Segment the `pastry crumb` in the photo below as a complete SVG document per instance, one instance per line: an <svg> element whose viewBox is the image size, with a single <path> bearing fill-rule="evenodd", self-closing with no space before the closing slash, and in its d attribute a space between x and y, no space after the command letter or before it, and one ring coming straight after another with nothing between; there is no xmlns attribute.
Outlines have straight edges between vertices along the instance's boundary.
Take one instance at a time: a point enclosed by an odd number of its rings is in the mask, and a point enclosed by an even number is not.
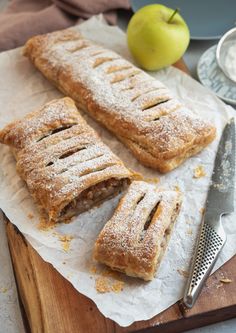
<svg viewBox="0 0 236 333"><path fill-rule="evenodd" d="M73 236L69 235L63 235L58 237L59 239L62 243L62 247L65 252L68 252L70 248L70 243L73 238Z"/></svg>
<svg viewBox="0 0 236 333"><path fill-rule="evenodd" d="M176 186L175 184L174 189L176 192L181 192L180 187L177 185Z"/></svg>
<svg viewBox="0 0 236 333"><path fill-rule="evenodd" d="M52 235L58 238L58 239L61 243L62 247L65 252L68 252L70 248L70 244L72 239L73 239L73 236L71 235L63 235L57 232L57 231L53 231L55 232L52 232Z"/></svg>
<svg viewBox="0 0 236 333"><path fill-rule="evenodd" d="M122 291L124 287L124 282L122 281L116 281L118 282L114 282L112 286L112 291L115 291L113 292L118 293Z"/></svg>
<svg viewBox="0 0 236 333"><path fill-rule="evenodd" d="M205 177L206 175L205 171L202 165L197 166L194 170L194 173L193 178L198 178Z"/></svg>
<svg viewBox="0 0 236 333"><path fill-rule="evenodd" d="M0 293L6 293L8 290L9 289L5 287L1 287L3 288L0 288Z"/></svg>
<svg viewBox="0 0 236 333"><path fill-rule="evenodd" d="M205 208L203 207L202 208L201 207L199 211L203 216L205 212Z"/></svg>
<svg viewBox="0 0 236 333"><path fill-rule="evenodd" d="M100 276L96 278L95 283L95 289L100 293L114 292L117 293L123 291L125 283L123 279L122 273L107 268L102 271Z"/></svg>
<svg viewBox="0 0 236 333"><path fill-rule="evenodd" d="M191 228L188 228L187 231L188 236L189 235L193 235L193 232Z"/></svg>
<svg viewBox="0 0 236 333"><path fill-rule="evenodd" d="M97 272L97 267L94 265L92 265L89 270L91 274L96 274Z"/></svg>
<svg viewBox="0 0 236 333"><path fill-rule="evenodd" d="M220 282L227 284L232 282L232 280L227 278L222 278L221 277Z"/></svg>
<svg viewBox="0 0 236 333"><path fill-rule="evenodd" d="M73 273L69 273L69 275L68 273L66 277L69 281L73 276Z"/></svg>
<svg viewBox="0 0 236 333"><path fill-rule="evenodd" d="M106 293L111 291L111 287L110 287L108 278L102 277L100 277L96 279L95 283L95 287L97 291L97 292L102 293Z"/></svg>
<svg viewBox="0 0 236 333"><path fill-rule="evenodd" d="M30 219L33 219L34 217L35 216L31 213L30 213L26 216Z"/></svg>
<svg viewBox="0 0 236 333"><path fill-rule="evenodd" d="M177 269L177 272L184 277L187 278L189 277L189 273L186 271L181 269Z"/></svg>
<svg viewBox="0 0 236 333"><path fill-rule="evenodd" d="M145 176L143 180L149 183L156 184L158 184L160 181L160 179L156 177L151 178L153 177L148 177L146 178Z"/></svg>
<svg viewBox="0 0 236 333"><path fill-rule="evenodd" d="M41 231L48 231L54 228L55 226L55 224L53 223L50 224L48 221L43 218L40 218L40 221L38 225L37 224L37 228Z"/></svg>

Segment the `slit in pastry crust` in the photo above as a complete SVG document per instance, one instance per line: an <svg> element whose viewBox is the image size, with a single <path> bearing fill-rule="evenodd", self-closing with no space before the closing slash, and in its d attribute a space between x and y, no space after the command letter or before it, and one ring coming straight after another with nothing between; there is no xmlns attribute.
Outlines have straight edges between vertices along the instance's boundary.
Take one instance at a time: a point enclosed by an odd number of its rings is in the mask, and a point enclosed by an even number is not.
<svg viewBox="0 0 236 333"><path fill-rule="evenodd" d="M94 63L93 66L93 68L95 68L101 65L106 62L110 62L116 59L113 57L100 57L102 58L97 58Z"/></svg>
<svg viewBox="0 0 236 333"><path fill-rule="evenodd" d="M132 71L126 74L116 74L110 82L112 83L110 84L118 83L128 78L134 77L135 76L139 74L140 72L139 70L136 70Z"/></svg>
<svg viewBox="0 0 236 333"><path fill-rule="evenodd" d="M130 276L137 277L147 280L153 279L157 268L161 261L168 243L174 224L179 212L182 200L181 193L174 191L168 191L158 190L158 186L141 181L133 181L129 187L127 192L120 201L112 218L108 221L99 235L96 241L94 249L94 258L101 263L105 264L114 269L125 273Z"/></svg>
<svg viewBox="0 0 236 333"><path fill-rule="evenodd" d="M186 107L173 96L165 85L133 65L118 54L82 37L80 33L71 29L61 31L33 37L27 42L24 48L24 53L41 72L65 94L73 98L80 107L111 131L119 138L124 138L123 142L141 163L163 172L167 172L175 168L188 158L203 149L215 138L216 130L211 123L203 120ZM91 46L72 53L66 49L77 45L78 40ZM160 92L154 91L142 96L142 92L154 88L160 88ZM176 113L176 117L167 117L165 122L161 121L162 115L167 115ZM135 140L136 148L132 147ZM137 149L138 145L143 149ZM112 66L114 70L110 73Z"/></svg>
<svg viewBox="0 0 236 333"><path fill-rule="evenodd" d="M38 206L46 223L53 224L57 222L68 221L71 217L89 209L121 191L134 175L131 171L127 169L119 158L112 153L95 132L80 115L73 101L69 98L62 98L48 103L39 110L28 114L20 120L13 122L0 131L0 142L9 145L14 151L17 163L17 170L22 178L26 183L30 193Z"/></svg>

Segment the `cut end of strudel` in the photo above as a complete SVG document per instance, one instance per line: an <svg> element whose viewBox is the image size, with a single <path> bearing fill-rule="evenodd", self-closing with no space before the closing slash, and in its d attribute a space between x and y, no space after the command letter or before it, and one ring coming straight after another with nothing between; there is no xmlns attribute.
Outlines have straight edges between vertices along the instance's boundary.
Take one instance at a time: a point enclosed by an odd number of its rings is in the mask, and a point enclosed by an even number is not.
<svg viewBox="0 0 236 333"><path fill-rule="evenodd" d="M112 218L106 224L97 239L94 250L94 258L101 263L105 264L114 269L125 273L130 276L141 278L145 280L152 280L163 256L169 240L174 223L178 215L182 201L182 197L180 192L172 191L160 191L155 185L141 181L134 181L129 187L127 192L120 202Z"/></svg>
<svg viewBox="0 0 236 333"><path fill-rule="evenodd" d="M45 105L39 110L28 114L20 120L11 123L0 131L0 142L12 146L17 163L17 169L20 175L24 179L31 194L40 208L43 216L50 224L68 220L72 217L95 206L112 197L126 187L133 175L131 171L126 168L123 163L101 140L95 132L80 115L73 101L69 98L63 98L54 100Z"/></svg>
<svg viewBox="0 0 236 333"><path fill-rule="evenodd" d="M181 104L171 93L167 87L114 52L83 38L80 33L72 29L69 29L33 37L25 44L24 53L41 72L63 92L74 99L77 104L116 135L132 152L137 159L144 165L158 170L162 172L167 172L177 167L189 157L198 153L215 138L215 126L203 120Z"/></svg>

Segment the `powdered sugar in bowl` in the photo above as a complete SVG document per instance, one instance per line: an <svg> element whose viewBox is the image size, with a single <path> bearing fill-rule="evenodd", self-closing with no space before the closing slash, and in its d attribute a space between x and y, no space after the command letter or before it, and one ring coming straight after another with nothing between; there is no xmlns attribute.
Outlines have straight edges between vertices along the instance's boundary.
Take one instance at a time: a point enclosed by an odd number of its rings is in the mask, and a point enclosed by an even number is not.
<svg viewBox="0 0 236 333"><path fill-rule="evenodd" d="M219 66L226 76L236 83L236 28L233 28L223 35L223 36L220 40L217 46L216 53L216 58Z"/></svg>

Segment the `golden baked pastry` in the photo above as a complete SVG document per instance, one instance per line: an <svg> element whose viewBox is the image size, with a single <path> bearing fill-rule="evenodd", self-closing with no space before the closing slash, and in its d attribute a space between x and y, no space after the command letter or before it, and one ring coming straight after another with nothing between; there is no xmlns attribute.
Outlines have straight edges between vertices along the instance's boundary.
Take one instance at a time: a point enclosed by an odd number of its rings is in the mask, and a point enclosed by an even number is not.
<svg viewBox="0 0 236 333"><path fill-rule="evenodd" d="M8 145L13 148L17 163L17 169L20 175L25 181L31 194L40 208L43 216L51 225L56 222L69 220L73 216L85 211L118 193L126 186L133 174L127 169L119 158L113 154L109 148L104 144L95 132L80 115L73 101L68 97L51 101L43 106L40 110L27 114L24 118L11 123L0 131L0 142Z"/></svg>
<svg viewBox="0 0 236 333"><path fill-rule="evenodd" d="M109 266L113 269L123 272L130 276L138 277L147 280L153 279L157 267L160 263L168 243L174 223L178 215L182 201L180 192L172 191L160 191L155 185L141 181L133 181L129 187L128 191L121 200L112 218L106 224L97 239L94 250L94 259Z"/></svg>
<svg viewBox="0 0 236 333"><path fill-rule="evenodd" d="M215 138L215 127L195 115L177 100L164 85L114 52L83 38L80 33L72 29L60 31L33 37L25 44L24 53L41 72L63 92L73 98L77 104L116 135L133 153L138 160L146 166L157 169L162 172L167 172L175 168L189 157L199 152Z"/></svg>

